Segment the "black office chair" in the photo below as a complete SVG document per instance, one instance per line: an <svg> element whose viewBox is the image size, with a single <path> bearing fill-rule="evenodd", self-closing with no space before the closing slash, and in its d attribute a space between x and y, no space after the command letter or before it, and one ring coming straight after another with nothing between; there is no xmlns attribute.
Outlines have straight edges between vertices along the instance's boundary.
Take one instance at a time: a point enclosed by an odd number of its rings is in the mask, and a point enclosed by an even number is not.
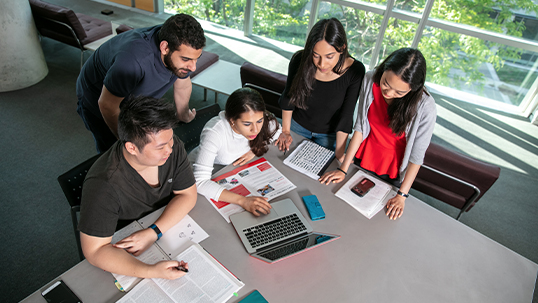
<svg viewBox="0 0 538 303"><path fill-rule="evenodd" d="M181 122L178 126L175 127L174 132L181 140L184 143L185 149L188 152L192 151L195 147L199 145L200 140L200 136L204 126L210 119L218 115L221 110L219 104L212 104L212 105L204 107L196 111L195 119L188 123Z"/></svg>
<svg viewBox="0 0 538 303"><path fill-rule="evenodd" d="M78 249L80 259L83 260L84 258L82 251L80 240L80 236L77 227L78 223L77 214L80 210L80 206L82 190L82 186L87 173L90 168L99 157L101 155L98 154L80 164L61 175L57 179L71 207L71 212L72 222Z"/></svg>

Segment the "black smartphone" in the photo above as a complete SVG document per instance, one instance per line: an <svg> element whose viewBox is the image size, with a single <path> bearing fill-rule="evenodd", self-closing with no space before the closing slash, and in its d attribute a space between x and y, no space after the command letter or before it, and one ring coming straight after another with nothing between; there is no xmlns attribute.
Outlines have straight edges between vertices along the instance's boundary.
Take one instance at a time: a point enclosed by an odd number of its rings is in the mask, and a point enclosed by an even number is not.
<svg viewBox="0 0 538 303"><path fill-rule="evenodd" d="M44 297L47 302L52 303L83 303L69 288L62 280L57 281L51 286L42 292L42 296Z"/></svg>
<svg viewBox="0 0 538 303"><path fill-rule="evenodd" d="M360 197L362 197L368 193L375 185L375 183L369 179L367 178L363 178L362 180L358 182L355 186L351 188L351 191Z"/></svg>

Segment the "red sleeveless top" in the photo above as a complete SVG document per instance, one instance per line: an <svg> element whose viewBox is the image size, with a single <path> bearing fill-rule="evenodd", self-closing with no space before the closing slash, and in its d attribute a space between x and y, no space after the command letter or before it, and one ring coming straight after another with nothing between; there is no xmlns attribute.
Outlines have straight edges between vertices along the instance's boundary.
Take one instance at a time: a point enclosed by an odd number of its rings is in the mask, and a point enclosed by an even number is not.
<svg viewBox="0 0 538 303"><path fill-rule="evenodd" d="M405 133L400 136L395 135L389 126L388 105L385 101L378 84L374 83L372 93L373 91L374 100L368 111L368 119L371 129L369 135L361 144L355 157L361 160L361 167L374 172L379 175L387 175L392 179L397 178L401 166L406 145L406 140Z"/></svg>

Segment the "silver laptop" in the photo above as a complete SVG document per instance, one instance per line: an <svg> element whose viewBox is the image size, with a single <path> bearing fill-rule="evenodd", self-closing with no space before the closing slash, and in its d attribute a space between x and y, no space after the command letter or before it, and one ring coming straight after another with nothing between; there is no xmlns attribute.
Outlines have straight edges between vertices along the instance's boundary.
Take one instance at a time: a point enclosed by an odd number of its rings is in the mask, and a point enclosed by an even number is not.
<svg viewBox="0 0 538 303"><path fill-rule="evenodd" d="M273 263L329 242L339 238L341 236L313 232L313 229L295 205L291 199L286 199L271 203L272 208L270 214L257 217L247 211L231 215L230 219L235 229L247 251L250 255L261 260L269 263Z"/></svg>

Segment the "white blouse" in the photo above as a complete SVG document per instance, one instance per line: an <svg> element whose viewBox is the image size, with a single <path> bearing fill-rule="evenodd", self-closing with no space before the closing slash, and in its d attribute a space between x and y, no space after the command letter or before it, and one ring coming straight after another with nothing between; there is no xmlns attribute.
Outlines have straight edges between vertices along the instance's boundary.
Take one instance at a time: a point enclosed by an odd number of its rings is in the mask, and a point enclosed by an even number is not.
<svg viewBox="0 0 538 303"><path fill-rule="evenodd" d="M218 200L224 188L211 180L214 164L227 165L231 164L250 150L249 140L242 135L235 133L232 129L230 123L226 120L224 111L221 111L218 115L207 122L202 131L199 146L194 149L189 155L189 159L193 165L197 188L197 192L210 199ZM271 139L271 143L278 138L281 132L281 128L279 124L279 129ZM277 126L274 122L269 128L272 129Z"/></svg>

